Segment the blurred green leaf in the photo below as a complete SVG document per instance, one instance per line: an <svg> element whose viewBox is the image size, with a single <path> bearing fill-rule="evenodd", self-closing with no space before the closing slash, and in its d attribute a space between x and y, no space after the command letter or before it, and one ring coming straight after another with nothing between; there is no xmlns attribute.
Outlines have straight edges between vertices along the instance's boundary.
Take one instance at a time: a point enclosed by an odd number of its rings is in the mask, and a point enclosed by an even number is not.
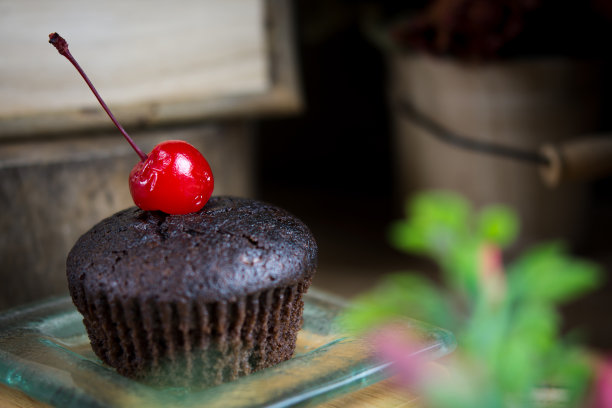
<svg viewBox="0 0 612 408"><path fill-rule="evenodd" d="M421 254L426 254L436 257L445 256L457 242L468 235L469 229L470 207L467 202L455 194L444 192L433 192L424 194L418 194L410 201L407 207L407 221L400 221L392 224L390 231L389 238L392 245L401 250L409 251Z"/></svg>
<svg viewBox="0 0 612 408"><path fill-rule="evenodd" d="M541 361L539 361L539 355L532 349L520 337L511 337L505 339L503 348L498 355L499 360L495 366L496 371L494 377L505 394L512 396L514 404L521 407L528 406L533 388L541 378Z"/></svg>
<svg viewBox="0 0 612 408"><path fill-rule="evenodd" d="M497 245L502 248L506 248L515 241L519 228L519 222L515 212L508 208L503 206L490 206L485 208L479 213L477 221L477 232L480 239Z"/></svg>
<svg viewBox="0 0 612 408"><path fill-rule="evenodd" d="M585 395L589 387L593 374L591 365L589 358L584 351L575 346L569 346L561 342L557 342L555 351L549 354L549 364L545 365L548 370L546 377L550 383L560 387L567 391L568 400L567 407L573 407L582 406L581 396Z"/></svg>
<svg viewBox="0 0 612 408"><path fill-rule="evenodd" d="M506 408L505 402L501 399L502 396L495 387L495 383L488 377L482 374L478 367L460 365L464 372L455 372L451 378L435 382L425 391L427 396L426 405L429 408L472 408L476 407L499 408ZM469 372L471 375L464 375Z"/></svg>
<svg viewBox="0 0 612 408"><path fill-rule="evenodd" d="M521 340L525 347L535 350L539 353L544 354L550 351L554 345L558 334L558 328L560 321L559 316L555 309L547 305L540 303L533 303L531 304L524 304L514 305L513 310L513 314L512 325L509 329L508 336L517 338Z"/></svg>
<svg viewBox="0 0 612 408"><path fill-rule="evenodd" d="M479 269L479 255L478 251L480 246L478 242L472 239L465 239L458 243L449 251L448 256L440 261L445 282L449 289L464 297L467 303L472 305L479 295L479 279L478 275Z"/></svg>
<svg viewBox="0 0 612 408"><path fill-rule="evenodd" d="M557 339L558 316L553 309L538 304L528 308L516 305L510 310L511 316L504 338L500 341L494 366L496 377L503 389L524 401L516 401L517 406L525 406L525 399L531 398L531 390L542 381L547 373L546 358L554 350Z"/></svg>
<svg viewBox="0 0 612 408"><path fill-rule="evenodd" d="M425 255L429 254L429 248L427 240L426 233L416 228L410 223L402 220L393 222L390 226L388 238L391 244L396 248L403 251L407 251L412 253Z"/></svg>
<svg viewBox="0 0 612 408"><path fill-rule="evenodd" d="M394 274L388 276L372 291L355 299L352 307L345 312L340 321L344 328L352 332L359 333L383 324L395 318L407 316L433 324L448 328L455 327L454 314L444 294L430 282L423 278L416 275L404 274Z"/></svg>
<svg viewBox="0 0 612 408"><path fill-rule="evenodd" d="M587 291L595 288L599 284L601 276L600 269L593 263L572 258L565 253L563 246L556 244L545 244L531 250L510 266L509 271L509 288L511 296L529 301L558 303L572 299Z"/></svg>
<svg viewBox="0 0 612 408"><path fill-rule="evenodd" d="M447 228L461 233L465 232L466 222L470 215L471 207L467 201L460 196L450 192L442 191L434 191L415 195L408 205L408 217L416 217L421 224L430 227L436 227L443 226Z"/></svg>
<svg viewBox="0 0 612 408"><path fill-rule="evenodd" d="M441 391L439 386L426 391L428 405L434 407L479 406L494 407L517 406L525 407L536 406L533 396L535 388L550 384L566 388L571 402L577 402L585 392L591 372L580 348L565 343L560 335L560 318L556 309L559 304L598 286L602 275L600 269L592 263L571 257L560 244L539 245L524 254L503 271L502 266L483 267L483 246L507 247L513 243L519 231L519 220L511 209L501 206L490 206L475 214L465 200L451 193L430 192L417 195L407 206L407 218L391 224L389 240L397 249L432 257L442 269L444 279L442 288L417 275L399 274L388 276L373 290L357 299L354 307L346 312L342 320L345 327L354 332L362 332L402 316L413 317L454 331L459 346L454 375Z"/></svg>

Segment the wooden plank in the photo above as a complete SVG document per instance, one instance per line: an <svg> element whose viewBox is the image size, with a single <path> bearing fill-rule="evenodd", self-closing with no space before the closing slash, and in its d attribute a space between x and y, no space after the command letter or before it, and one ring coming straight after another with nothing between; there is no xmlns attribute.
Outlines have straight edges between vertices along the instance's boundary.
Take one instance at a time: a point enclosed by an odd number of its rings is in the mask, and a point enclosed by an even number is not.
<svg viewBox="0 0 612 408"><path fill-rule="evenodd" d="M187 0L179 4L160 0L134 1L111 0L102 3L74 2L68 0L21 2L0 0L0 34L11 41L0 42L0 137L82 130L110 126L107 118L72 66L47 41L48 32L57 31L67 39L71 49L111 108L125 126L191 121L209 118L246 116L297 111L300 107L300 97L295 74L289 0Z"/></svg>
<svg viewBox="0 0 612 408"><path fill-rule="evenodd" d="M329 401L318 405L318 408L415 408L419 406L415 397L393 385L391 380L385 380L380 382L348 394L337 397Z"/></svg>
<svg viewBox="0 0 612 408"><path fill-rule="evenodd" d="M34 399L19 390L12 388L0 383L0 408L49 408L50 406Z"/></svg>

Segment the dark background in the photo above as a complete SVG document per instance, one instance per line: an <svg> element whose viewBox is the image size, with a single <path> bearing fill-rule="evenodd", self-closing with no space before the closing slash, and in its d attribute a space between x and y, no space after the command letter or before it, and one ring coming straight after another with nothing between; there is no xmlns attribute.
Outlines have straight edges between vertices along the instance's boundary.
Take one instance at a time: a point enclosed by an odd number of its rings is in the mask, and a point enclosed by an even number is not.
<svg viewBox="0 0 612 408"><path fill-rule="evenodd" d="M387 97L388 84L385 58L381 48L373 39L366 20L374 11L387 15L399 14L400 4L393 2L373 5L367 2L329 1L300 1L295 3L297 49L305 104L304 112L295 116L261 120L255 123L258 153L258 194L261 199L283 206L304 220L320 242L320 268L314 284L344 296L350 297L369 288L385 273L403 270L420 270L436 279L435 267L428 261L395 251L386 243L386 228L392 220L402 216L402 198L394 195L393 164L391 160L392 142L391 109ZM590 183L591 195L586 240L572 244L572 252L603 264L606 274L612 266L612 193L612 179L609 177ZM607 279L607 283L599 290L565 307L563 313L568 330L578 328L592 346L607 349L612 348L612 279ZM603 115L601 132L609 131L609 115ZM608 96L609 84L601 84ZM604 112L610 112L609 103L605 103ZM411 4L415 8L425 2L416 2Z"/></svg>

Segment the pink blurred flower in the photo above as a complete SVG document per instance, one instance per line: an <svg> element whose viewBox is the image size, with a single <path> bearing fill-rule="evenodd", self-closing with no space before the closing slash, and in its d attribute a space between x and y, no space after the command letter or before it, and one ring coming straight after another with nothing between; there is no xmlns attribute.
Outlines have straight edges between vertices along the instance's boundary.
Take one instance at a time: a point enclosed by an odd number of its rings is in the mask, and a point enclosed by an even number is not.
<svg viewBox="0 0 612 408"><path fill-rule="evenodd" d="M593 401L591 408L612 408L612 358L607 357L597 362L595 369L595 379Z"/></svg>
<svg viewBox="0 0 612 408"><path fill-rule="evenodd" d="M496 305L500 303L505 298L506 292L506 281L501 250L497 246L486 244L480 248L479 281L483 292L489 304Z"/></svg>
<svg viewBox="0 0 612 408"><path fill-rule="evenodd" d="M428 377L429 369L429 361L425 344L414 336L411 332L411 329L404 324L390 324L380 328L369 336L369 340L372 347L375 358L384 363L390 363L389 369L397 385L410 390L421 387Z"/></svg>

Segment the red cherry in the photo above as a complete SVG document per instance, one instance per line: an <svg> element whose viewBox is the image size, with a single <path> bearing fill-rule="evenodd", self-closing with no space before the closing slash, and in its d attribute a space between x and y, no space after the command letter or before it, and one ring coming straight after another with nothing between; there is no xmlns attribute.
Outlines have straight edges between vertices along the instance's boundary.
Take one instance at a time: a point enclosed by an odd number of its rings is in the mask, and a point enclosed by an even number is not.
<svg viewBox="0 0 612 408"><path fill-rule="evenodd" d="M214 185L213 175L208 163L201 153L191 145L182 141L168 141L158 144L148 156L142 152L115 118L85 73L71 54L66 41L56 33L51 33L49 37L49 42L56 47L59 53L68 59L82 76L107 114L142 160L134 166L130 174L129 181L130 191L135 204L143 210L158 210L171 214L183 214L199 211L211 197Z"/></svg>
<svg viewBox="0 0 612 408"><path fill-rule="evenodd" d="M211 197L214 185L213 175L208 162L196 148L184 141L173 140L159 143L151 152L145 161L141 161L135 165L130 174L129 181L130 191L135 204L143 210L159 210L171 214L184 214L199 211Z"/></svg>

